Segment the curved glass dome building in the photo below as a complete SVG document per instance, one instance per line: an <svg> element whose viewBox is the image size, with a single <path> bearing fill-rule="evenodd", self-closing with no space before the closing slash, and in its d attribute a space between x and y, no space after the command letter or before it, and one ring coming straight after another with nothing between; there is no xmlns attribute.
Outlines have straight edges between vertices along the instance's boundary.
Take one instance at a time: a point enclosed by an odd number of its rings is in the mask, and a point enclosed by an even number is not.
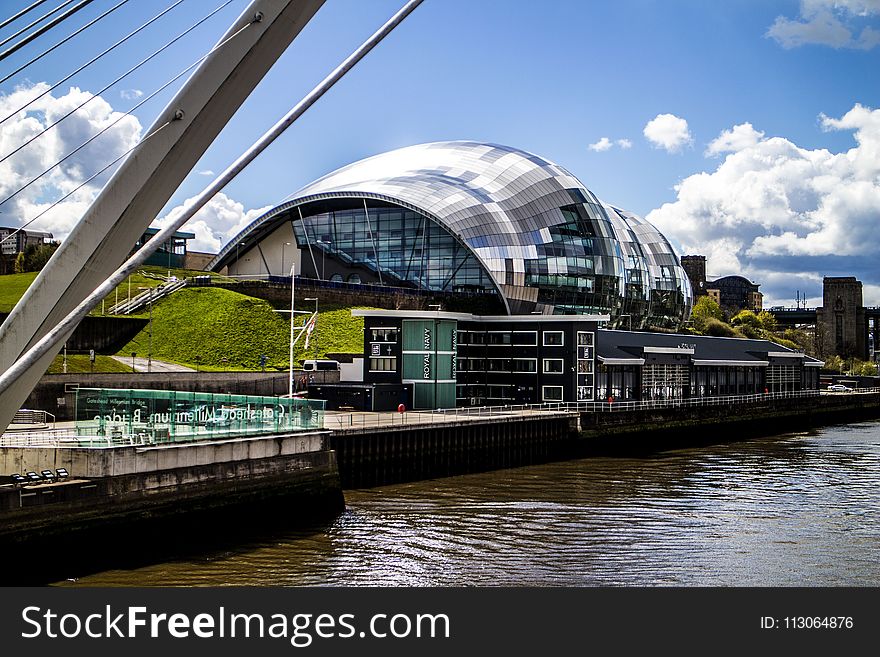
<svg viewBox="0 0 880 657"><path fill-rule="evenodd" d="M609 314L612 325L625 328L678 327L689 315L693 299L689 281L668 241L651 224L628 212L606 205L568 171L536 155L502 145L465 141L422 144L391 151L350 164L315 181L250 224L218 254L209 267L215 271L226 267L231 275L287 275L292 267L300 277L414 288L447 294L481 296L501 311L511 314Z"/></svg>

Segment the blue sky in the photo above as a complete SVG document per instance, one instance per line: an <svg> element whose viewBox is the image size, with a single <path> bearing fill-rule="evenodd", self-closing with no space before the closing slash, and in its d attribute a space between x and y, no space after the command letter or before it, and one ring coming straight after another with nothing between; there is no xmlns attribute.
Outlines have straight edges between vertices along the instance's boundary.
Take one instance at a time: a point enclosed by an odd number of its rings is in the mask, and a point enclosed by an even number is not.
<svg viewBox="0 0 880 657"><path fill-rule="evenodd" d="M448 139L471 139L498 142L532 151L567 168L601 198L647 217L665 232L682 252L708 254L710 275L742 273L760 283L769 303L792 305L797 290L819 302L822 275L857 275L865 282L866 303L880 305L880 268L868 239L880 219L880 0L731 1L649 0L515 2L511 0L425 0L422 6L233 183L193 223L202 248L217 247L247 221L317 177L356 159L409 144ZM197 192L268 127L403 4L403 0L329 0L267 76L171 200L163 215ZM148 94L201 55L248 3L236 0L168 52L101 96L78 126L58 130L0 165L1 199L94 127L132 106L138 92ZM0 126L0 158L49 116L72 104L71 85L91 94L224 0L187 0L112 56L75 77L29 113L19 113ZM19 107L34 85L53 82L173 1L131 0L99 25L0 86L0 119ZM128 149L167 101L170 91L149 102L107 134L105 144L1 207L0 224L25 221L88 175L95 162ZM98 189L92 184L36 223L62 236ZM69 31L63 27L0 63L0 78ZM71 25L81 24L119 1L95 0ZM4 16L31 1L3 2Z"/></svg>

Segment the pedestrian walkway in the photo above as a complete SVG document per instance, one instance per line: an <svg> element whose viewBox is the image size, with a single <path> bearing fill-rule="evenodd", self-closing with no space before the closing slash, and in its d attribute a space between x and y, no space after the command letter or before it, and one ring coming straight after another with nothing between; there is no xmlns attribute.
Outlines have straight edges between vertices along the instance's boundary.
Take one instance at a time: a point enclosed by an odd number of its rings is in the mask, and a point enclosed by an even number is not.
<svg viewBox="0 0 880 657"><path fill-rule="evenodd" d="M195 369L174 363L171 363L154 359L150 363L147 358L135 357L135 358L120 356L112 356L113 359L129 367L133 364L135 372L195 372Z"/></svg>

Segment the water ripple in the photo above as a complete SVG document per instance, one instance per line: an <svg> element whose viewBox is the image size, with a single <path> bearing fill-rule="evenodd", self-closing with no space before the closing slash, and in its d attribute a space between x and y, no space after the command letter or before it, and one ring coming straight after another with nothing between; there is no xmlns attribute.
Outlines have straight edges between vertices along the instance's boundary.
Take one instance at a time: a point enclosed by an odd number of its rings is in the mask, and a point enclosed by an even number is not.
<svg viewBox="0 0 880 657"><path fill-rule="evenodd" d="M282 534L259 543L187 560L153 565L129 571L109 571L79 579L77 585L310 585L391 586L722 585L877 585L880 580L880 422L849 425L734 444L671 452L645 459L589 459L347 492L347 509L330 525L313 531Z"/></svg>

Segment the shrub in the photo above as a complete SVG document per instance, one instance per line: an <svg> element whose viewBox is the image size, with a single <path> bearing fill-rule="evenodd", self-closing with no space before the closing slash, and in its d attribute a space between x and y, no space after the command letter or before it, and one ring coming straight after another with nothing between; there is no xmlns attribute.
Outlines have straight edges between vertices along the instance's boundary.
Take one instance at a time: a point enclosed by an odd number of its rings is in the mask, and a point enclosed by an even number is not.
<svg viewBox="0 0 880 657"><path fill-rule="evenodd" d="M736 331L729 325L720 320L713 317L706 319L704 332L708 335L718 337L737 337L743 335Z"/></svg>

